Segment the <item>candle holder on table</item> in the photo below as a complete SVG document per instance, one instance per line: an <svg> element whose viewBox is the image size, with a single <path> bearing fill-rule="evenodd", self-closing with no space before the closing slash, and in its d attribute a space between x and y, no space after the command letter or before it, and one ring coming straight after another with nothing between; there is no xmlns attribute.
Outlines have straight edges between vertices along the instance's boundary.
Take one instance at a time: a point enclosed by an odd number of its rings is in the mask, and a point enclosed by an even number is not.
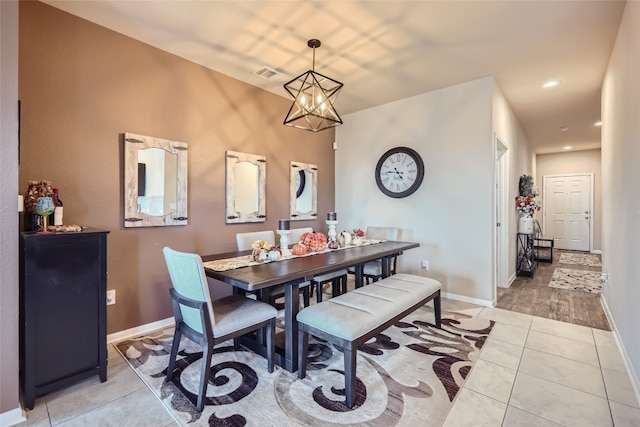
<svg viewBox="0 0 640 427"><path fill-rule="evenodd" d="M337 238L336 225L338 224L338 220L326 220L326 223L328 227L328 231L327 235L330 241L332 240L336 242Z"/></svg>
<svg viewBox="0 0 640 427"><path fill-rule="evenodd" d="M291 251L289 249L289 244L288 237L290 233L291 235L291 230L283 230L280 229L276 230L280 237L280 247L282 255L291 255Z"/></svg>

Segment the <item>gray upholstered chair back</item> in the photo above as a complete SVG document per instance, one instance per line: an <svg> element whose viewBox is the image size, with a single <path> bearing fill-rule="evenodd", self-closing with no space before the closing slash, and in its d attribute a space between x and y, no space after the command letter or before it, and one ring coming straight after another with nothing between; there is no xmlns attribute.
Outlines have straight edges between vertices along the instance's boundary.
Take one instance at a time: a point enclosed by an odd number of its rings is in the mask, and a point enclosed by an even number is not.
<svg viewBox="0 0 640 427"><path fill-rule="evenodd" d="M367 238L394 241L398 241L399 229L395 227L367 227Z"/></svg>
<svg viewBox="0 0 640 427"><path fill-rule="evenodd" d="M237 233L236 236L237 246L239 251L247 250L251 249L251 244L257 240L261 240L266 241L275 246L275 236L274 231L270 230L253 232L241 233Z"/></svg>
<svg viewBox="0 0 640 427"><path fill-rule="evenodd" d="M288 237L288 241L290 245L297 244L300 240L301 235L307 232L313 232L313 229L310 227L306 227L302 228L290 229L291 232Z"/></svg>
<svg viewBox="0 0 640 427"><path fill-rule="evenodd" d="M181 295L190 299L206 303L212 328L216 325L208 285L200 255L181 252L165 247L163 251L173 288ZM200 311L195 308L186 306L181 304L180 309L184 322L191 328L200 333L204 333Z"/></svg>

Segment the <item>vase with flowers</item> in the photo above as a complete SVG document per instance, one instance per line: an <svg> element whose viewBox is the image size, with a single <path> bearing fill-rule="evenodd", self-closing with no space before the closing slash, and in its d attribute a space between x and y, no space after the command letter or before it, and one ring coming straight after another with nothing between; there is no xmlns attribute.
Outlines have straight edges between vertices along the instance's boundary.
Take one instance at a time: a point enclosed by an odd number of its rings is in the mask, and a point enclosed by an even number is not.
<svg viewBox="0 0 640 427"><path fill-rule="evenodd" d="M261 240L257 240L252 243L252 257L253 261L258 262L264 261L268 259L268 251L272 249L272 244L267 241Z"/></svg>
<svg viewBox="0 0 640 427"><path fill-rule="evenodd" d="M538 190L534 183L533 177L529 175L521 175L519 182L519 194L515 199L516 209L520 216L518 232L525 234L532 234L534 221L532 216L535 212L540 210L541 202L534 197L538 196Z"/></svg>
<svg viewBox="0 0 640 427"><path fill-rule="evenodd" d="M533 214L540 209L541 204L540 201L531 196L516 196L515 202L516 204L516 209L520 215L518 232L525 234L529 234L533 233Z"/></svg>

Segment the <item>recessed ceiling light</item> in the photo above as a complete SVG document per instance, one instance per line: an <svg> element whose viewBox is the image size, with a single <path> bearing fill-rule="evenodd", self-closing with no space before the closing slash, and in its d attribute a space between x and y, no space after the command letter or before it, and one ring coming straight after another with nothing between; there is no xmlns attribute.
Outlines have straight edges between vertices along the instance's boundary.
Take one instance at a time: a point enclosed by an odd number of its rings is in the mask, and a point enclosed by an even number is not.
<svg viewBox="0 0 640 427"><path fill-rule="evenodd" d="M542 88L551 88L556 86L559 85L559 81L555 80L551 80L542 84Z"/></svg>
<svg viewBox="0 0 640 427"><path fill-rule="evenodd" d="M564 145L563 150L571 150L572 148L572 146L565 146Z"/></svg>
<svg viewBox="0 0 640 427"><path fill-rule="evenodd" d="M602 121L597 121L594 123L594 127L595 126L599 127L602 126Z"/></svg>
<svg viewBox="0 0 640 427"><path fill-rule="evenodd" d="M560 129L562 132L567 132L569 129L569 127L565 125L566 126L561 126Z"/></svg>

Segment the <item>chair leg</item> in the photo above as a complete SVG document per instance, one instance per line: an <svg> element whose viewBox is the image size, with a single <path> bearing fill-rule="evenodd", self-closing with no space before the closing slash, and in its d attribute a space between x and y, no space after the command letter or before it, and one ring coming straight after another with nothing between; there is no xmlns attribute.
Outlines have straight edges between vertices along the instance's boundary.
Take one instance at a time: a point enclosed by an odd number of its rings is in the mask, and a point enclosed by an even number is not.
<svg viewBox="0 0 640 427"><path fill-rule="evenodd" d="M338 286L339 288L338 295L346 294L347 292L347 276L346 275L338 277Z"/></svg>
<svg viewBox="0 0 640 427"><path fill-rule="evenodd" d="M311 284L310 286L305 286L303 290L303 296L304 306L307 307L310 305L310 293L309 289L311 288Z"/></svg>
<svg viewBox="0 0 640 427"><path fill-rule="evenodd" d="M167 370L167 375L164 382L170 381L173 371L175 367L175 363L182 333L181 332L178 325L176 326L170 355L169 364Z"/></svg>
<svg viewBox="0 0 640 427"><path fill-rule="evenodd" d="M439 294L438 296L434 298L434 311L436 326L437 328L441 329L441 298Z"/></svg>
<svg viewBox="0 0 640 427"><path fill-rule="evenodd" d="M266 344L267 352L268 372L271 373L274 371L275 344L275 318L272 318L266 326Z"/></svg>
<svg viewBox="0 0 640 427"><path fill-rule="evenodd" d="M345 387L346 402L345 403L347 407L351 409L354 403L354 397L356 386L356 372L357 350L353 344L354 343L349 343L344 349Z"/></svg>
<svg viewBox="0 0 640 427"><path fill-rule="evenodd" d="M308 333L304 331L304 328L302 324L299 324L299 328L298 333L299 334L298 341L298 378L303 379L306 375L306 364L308 353Z"/></svg>
<svg viewBox="0 0 640 427"><path fill-rule="evenodd" d="M322 293L322 283L320 282L316 282L315 286L316 290L316 297L317 303L323 302L322 301L323 296Z"/></svg>
<svg viewBox="0 0 640 427"><path fill-rule="evenodd" d="M199 390L196 408L197 412L202 412L203 409L204 399L206 396L206 392L210 370L211 361L213 350L213 343L206 342L203 346L203 357Z"/></svg>

